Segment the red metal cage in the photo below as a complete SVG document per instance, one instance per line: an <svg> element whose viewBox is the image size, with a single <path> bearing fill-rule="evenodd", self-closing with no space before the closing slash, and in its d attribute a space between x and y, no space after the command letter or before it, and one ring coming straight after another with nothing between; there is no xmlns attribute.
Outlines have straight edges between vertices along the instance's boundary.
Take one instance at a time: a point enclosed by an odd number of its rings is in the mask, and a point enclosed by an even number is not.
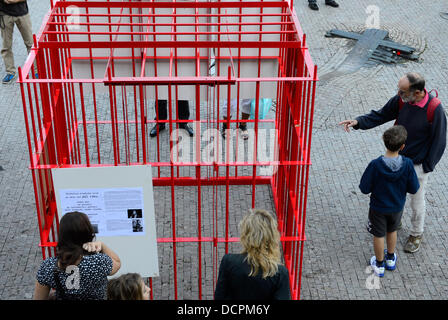
<svg viewBox="0 0 448 320"><path fill-rule="evenodd" d="M151 298L197 299L212 298L220 259L224 253L238 251L237 224L247 208L272 206L280 229L284 262L289 271L292 297L300 300L301 281L313 114L317 74L291 1L168 1L72 1L53 1L27 60L19 72L24 114L43 258L54 255L59 221L50 168L151 165L153 170L158 241L161 277L148 280L152 288ZM267 117L240 118L241 100L252 98L252 112L258 116L264 97L274 104ZM189 100L191 117L185 120L179 117L179 99ZM165 123L169 129L154 138L149 138L149 130L154 123ZM161 119L155 104L158 99L166 99L168 106L167 119ZM247 123L251 133L248 141L241 140L238 123ZM196 132L191 139L178 127L187 122ZM220 129L224 123L229 129L227 139L221 139ZM236 117L231 118L231 101L236 101Z"/></svg>

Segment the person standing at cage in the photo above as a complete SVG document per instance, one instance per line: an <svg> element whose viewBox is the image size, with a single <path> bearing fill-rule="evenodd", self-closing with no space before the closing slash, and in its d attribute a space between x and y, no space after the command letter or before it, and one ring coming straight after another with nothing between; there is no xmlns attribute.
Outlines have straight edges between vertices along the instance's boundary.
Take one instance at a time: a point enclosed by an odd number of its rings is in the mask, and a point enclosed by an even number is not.
<svg viewBox="0 0 448 320"><path fill-rule="evenodd" d="M158 115L158 120L168 120L168 100L157 100L155 108ZM178 100L178 120L188 120L190 116L189 105L189 100ZM167 123L158 123L151 129L150 134L151 137L154 137L158 135L158 132L165 130ZM186 130L191 138L194 134L193 130L187 123L179 123L179 128ZM157 120L157 113L155 119L153 120Z"/></svg>
<svg viewBox="0 0 448 320"><path fill-rule="evenodd" d="M250 299L259 300L290 300L289 274L285 266L281 264L280 239L280 235L277 226L277 222L271 214L265 210L253 209L250 213L243 218L239 225L240 231L240 239L243 249L241 254L228 254L224 255L221 261L215 292L214 300L246 300Z"/></svg>
<svg viewBox="0 0 448 320"><path fill-rule="evenodd" d="M241 99L240 102L242 116L241 117L241 122L238 127L241 132L241 137L245 140L249 139L249 134L247 128L247 122L243 122L249 119L250 116L252 99ZM231 105L230 119L232 118L232 114L236 114L237 108L237 99L233 99L230 101ZM227 100L224 100L222 106L223 120L227 120ZM221 131L222 137L225 138L227 133L227 123L223 123Z"/></svg>
<svg viewBox="0 0 448 320"><path fill-rule="evenodd" d="M419 250L424 230L424 221L426 213L425 194L428 177L442 157L446 147L447 121L444 109L440 101L425 90L425 80L422 75L410 71L400 78L398 85L398 93L393 97L378 111L373 110L368 114L340 122L339 125L343 125L348 133L350 128L366 130L383 124L392 120L398 125L402 125L406 128L408 136L405 147L400 154L409 158L413 161L420 185L420 189L415 195L411 195L411 203L412 214L411 221L412 227L403 251L413 253Z"/></svg>
<svg viewBox="0 0 448 320"><path fill-rule="evenodd" d="M141 276L137 273L128 273L120 276L120 277L109 280L107 288L107 300L150 300L150 288L146 286Z"/></svg>
<svg viewBox="0 0 448 320"><path fill-rule="evenodd" d="M50 292L51 288L56 289L55 296L55 300L106 300L107 276L113 275L121 268L121 261L117 254L101 242L93 242L95 236L93 228L86 214L79 212L68 212L61 218L59 226L58 243L56 249L56 257L47 258L42 263L37 273L34 295L34 300L46 300L50 298Z"/></svg>
<svg viewBox="0 0 448 320"><path fill-rule="evenodd" d="M252 99L240 99L241 121L238 126L241 131L241 135L244 140L246 140L250 137L247 128L247 124L246 120L250 119L251 107ZM216 76L216 67L215 65L216 61L213 49L209 69L209 76L213 77ZM228 100L224 99L221 104L220 111L223 116L223 120L227 120L227 113ZM237 113L237 99L230 99L230 120L233 115ZM221 130L221 134L223 138L226 138L227 133L230 128L227 128L227 123L223 123Z"/></svg>
<svg viewBox="0 0 448 320"><path fill-rule="evenodd" d="M2 80L3 84L10 84L17 78L17 72L14 60L14 55L12 50L14 27L16 24L22 36L23 40L28 52L29 53L33 45L32 26L28 6L26 0L0 0L0 25L2 40L2 47L1 54L5 65L6 73Z"/></svg>

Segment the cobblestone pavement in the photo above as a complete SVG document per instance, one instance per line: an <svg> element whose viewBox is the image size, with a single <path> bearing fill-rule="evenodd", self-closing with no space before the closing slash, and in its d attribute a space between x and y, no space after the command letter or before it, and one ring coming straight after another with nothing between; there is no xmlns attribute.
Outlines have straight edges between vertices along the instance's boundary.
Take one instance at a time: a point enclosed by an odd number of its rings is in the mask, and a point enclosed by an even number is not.
<svg viewBox="0 0 448 320"><path fill-rule="evenodd" d="M444 157L430 177L427 195L427 214L425 234L421 250L413 255L406 254L402 251L410 226L408 205L403 220L403 228L398 234L398 265L395 271L387 273L378 283L372 282L371 271L367 268L369 259L373 254L372 239L365 229L368 205L368 197L360 193L358 186L361 175L369 161L383 152L381 134L391 123L368 131L345 132L336 124L341 120L351 118L382 106L395 92L398 79L403 73L413 70L421 73L427 78L427 88L438 90L441 101L448 106L447 78L448 64L446 51L448 38L448 21L441 18L439 12L448 10L448 4L440 2L406 1L374 0L340 1L340 8L335 9L324 5L324 0L318 1L321 11L315 12L308 9L306 0L300 0L295 5L299 20L304 30L313 60L319 67L319 76L332 71L341 63L353 45L353 41L324 37L325 32L334 28L350 31L362 31L365 27L368 6L378 6L380 15L380 27L388 30L392 40L416 47L421 56L421 63L409 62L395 66L373 65L350 74L320 82L318 86L313 132L312 159L313 163L310 173L306 230L307 240L305 244L301 298L307 300L330 299L445 299L448 295L448 270L447 245L448 219L443 209L448 207L447 178L448 155ZM3 169L0 174L0 299L30 299L33 293L35 274L41 262L41 251L38 247L39 238L27 147L19 85L0 86L0 165ZM38 32L42 20L49 8L48 1L29 1L34 33ZM16 29L14 41L16 64L22 64L26 57L24 45ZM182 270L179 281L186 283L197 281L188 270ZM164 274L156 285L167 291L171 276ZM195 211L194 205L188 199L197 197L193 191L186 190L183 201ZM233 195L242 199L251 197L246 191L233 190ZM196 293L186 292L179 295L186 299L195 299ZM267 194L257 190L257 204ZM237 212L243 207L240 202L231 206ZM161 196L168 203L169 194ZM5 69L0 60L0 71ZM187 248L184 256L191 255ZM188 284L183 288L188 292Z"/></svg>

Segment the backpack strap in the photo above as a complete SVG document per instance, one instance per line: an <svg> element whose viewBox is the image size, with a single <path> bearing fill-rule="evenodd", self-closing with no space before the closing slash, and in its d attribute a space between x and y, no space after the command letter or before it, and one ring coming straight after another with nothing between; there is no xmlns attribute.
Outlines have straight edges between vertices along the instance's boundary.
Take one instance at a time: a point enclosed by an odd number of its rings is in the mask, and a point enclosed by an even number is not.
<svg viewBox="0 0 448 320"><path fill-rule="evenodd" d="M432 123L433 121L435 109L439 106L441 102L440 101L437 97L438 97L438 92L434 89L427 93L429 94L433 91L436 91L436 97L433 97L429 103L428 107L427 108L427 119L429 123ZM404 103L400 96L398 103L398 113L400 112L404 105Z"/></svg>
<svg viewBox="0 0 448 320"><path fill-rule="evenodd" d="M432 123L433 121L435 109L441 104L440 100L436 97L433 97L431 101L429 103L427 109L427 119L429 123Z"/></svg>
<svg viewBox="0 0 448 320"><path fill-rule="evenodd" d="M398 107L398 112L400 112L404 105L404 103L402 99L401 98L400 96L399 98L398 105L399 109Z"/></svg>

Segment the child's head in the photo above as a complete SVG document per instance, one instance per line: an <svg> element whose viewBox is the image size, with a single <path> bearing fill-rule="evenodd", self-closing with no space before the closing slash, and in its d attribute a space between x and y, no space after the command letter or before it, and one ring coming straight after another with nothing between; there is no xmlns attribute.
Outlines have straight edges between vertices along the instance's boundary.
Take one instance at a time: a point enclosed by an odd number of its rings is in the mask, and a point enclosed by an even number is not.
<svg viewBox="0 0 448 320"><path fill-rule="evenodd" d="M383 135L383 140L387 149L390 151L395 152L402 150L406 141L407 137L407 131L404 126L400 125L394 125L394 126L386 130Z"/></svg>
<svg viewBox="0 0 448 320"><path fill-rule="evenodd" d="M120 277L109 280L107 287L107 300L149 300L149 293L150 289L145 285L143 280L141 276L137 273L128 273L120 276Z"/></svg>

